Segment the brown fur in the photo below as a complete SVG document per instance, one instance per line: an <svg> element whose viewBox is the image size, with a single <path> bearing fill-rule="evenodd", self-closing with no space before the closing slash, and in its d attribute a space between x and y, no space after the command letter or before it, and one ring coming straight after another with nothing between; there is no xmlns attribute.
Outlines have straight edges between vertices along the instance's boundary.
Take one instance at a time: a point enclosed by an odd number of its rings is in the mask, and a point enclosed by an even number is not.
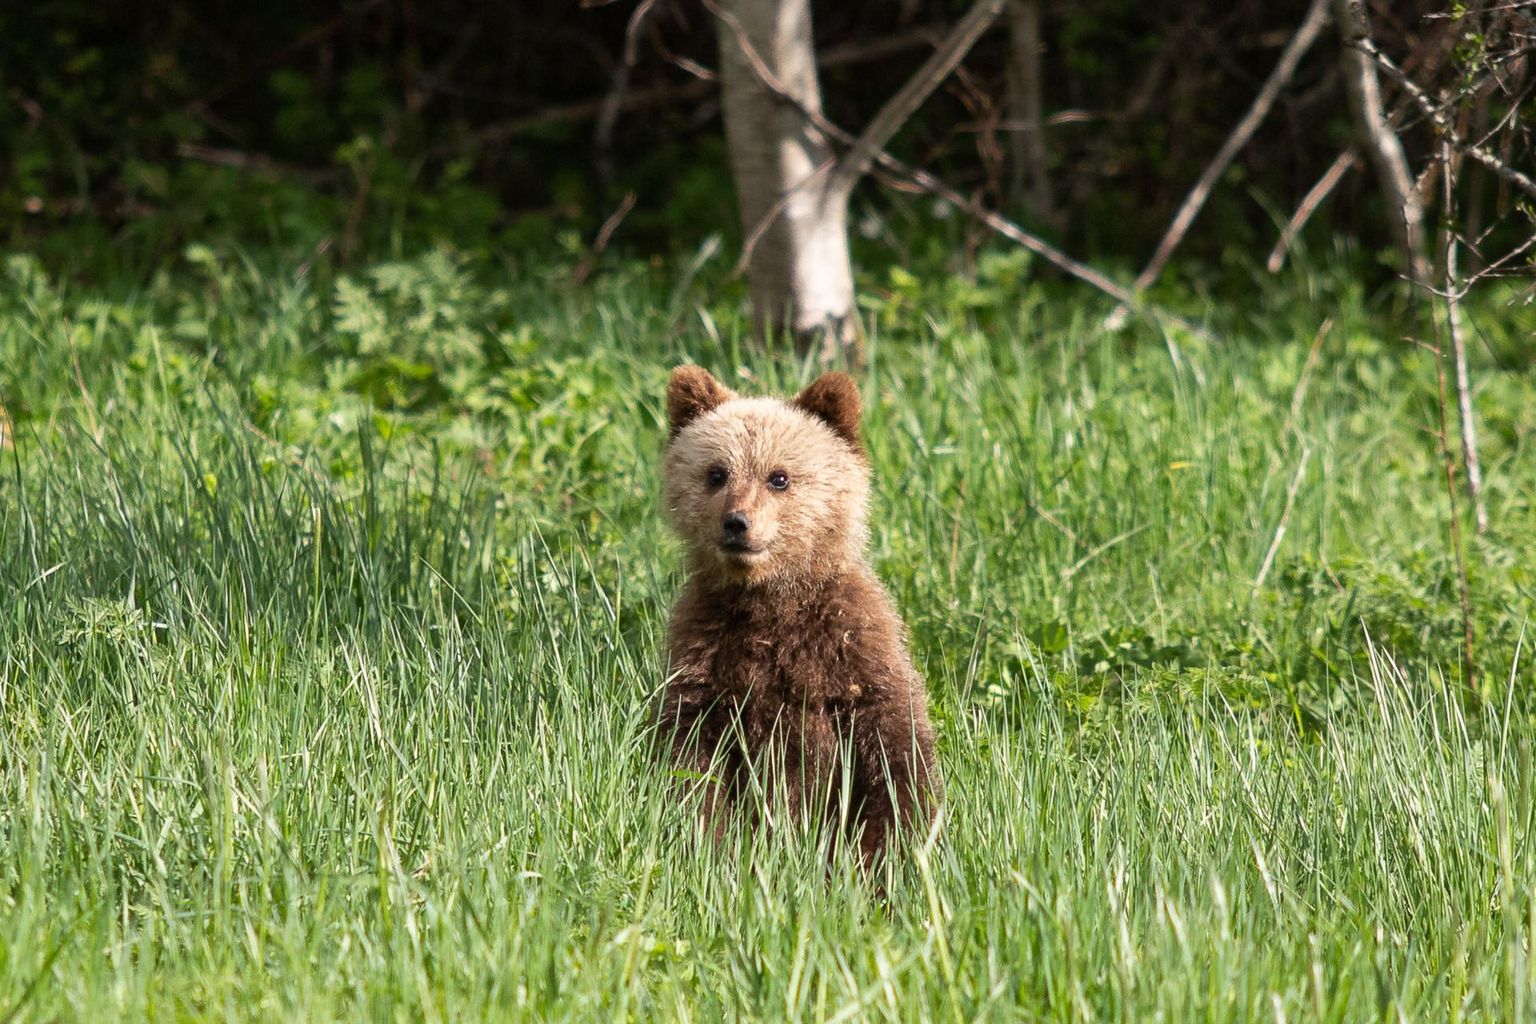
<svg viewBox="0 0 1536 1024"><path fill-rule="evenodd" d="M833 371L820 377L795 398L792 404L825 422L837 434L857 451L863 451L858 429L862 409L856 385L848 375Z"/></svg>
<svg viewBox="0 0 1536 1024"><path fill-rule="evenodd" d="M696 366L682 366L675 370L670 381L668 393L668 411L671 437L701 414L717 406L735 395L705 370Z"/></svg>
<svg viewBox="0 0 1536 1024"><path fill-rule="evenodd" d="M791 401L738 397L696 366L675 370L668 394L670 432L663 473L669 518L687 546L691 573L669 625L670 676L660 720L678 767L706 775L705 809L718 835L727 811L744 797L752 771L791 804L831 818L837 816L844 763L851 769L850 822L866 862L881 852L894 828L930 821L937 794L937 768L924 688L909 659L900 618L865 559L869 470L858 435L859 401L855 383L843 374L826 374ZM734 513L748 520L742 549L723 548L723 520ZM724 470L725 481L713 486L709 474ZM788 477L783 489L772 486L777 472Z"/></svg>

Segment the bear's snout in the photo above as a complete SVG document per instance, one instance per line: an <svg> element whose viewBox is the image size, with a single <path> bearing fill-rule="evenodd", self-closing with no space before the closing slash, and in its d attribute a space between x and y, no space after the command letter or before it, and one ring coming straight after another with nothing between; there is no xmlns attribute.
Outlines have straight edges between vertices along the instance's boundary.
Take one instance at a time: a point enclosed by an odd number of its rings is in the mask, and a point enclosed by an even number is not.
<svg viewBox="0 0 1536 1024"><path fill-rule="evenodd" d="M723 544L728 547L738 547L745 546L750 523L745 513L741 511L730 511L725 514L722 523Z"/></svg>

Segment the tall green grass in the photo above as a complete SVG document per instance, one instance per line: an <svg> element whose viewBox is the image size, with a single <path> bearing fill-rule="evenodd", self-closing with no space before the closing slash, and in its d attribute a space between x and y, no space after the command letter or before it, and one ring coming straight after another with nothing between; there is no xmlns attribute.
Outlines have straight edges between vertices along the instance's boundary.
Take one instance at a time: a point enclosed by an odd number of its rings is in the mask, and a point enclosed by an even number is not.
<svg viewBox="0 0 1536 1024"><path fill-rule="evenodd" d="M187 266L144 284L77 286L13 259L0 301L0 398L13 425L0 490L0 1020L143 1019L1529 1020L1536 1002L1532 676L1523 636L1534 596L1529 537L1536 536L1535 392L1518 309L1474 310L1486 340L1477 365L1494 534L1469 542L1481 701L1467 700L1443 484L1435 448L1432 363L1396 335L1390 317L1327 275L1284 282L1216 314L1219 342L1149 332L1103 336L1096 304L1024 283L1004 260L972 282L870 288L875 362L863 379L878 493L873 556L901 604L934 699L949 797L939 826L871 881L843 857L826 872L819 838L794 827L705 842L682 788L648 754L647 716L665 668L660 637L679 562L657 516L656 464L666 370L692 356L747 390L795 387L809 368L752 352L730 296L691 310L666 274L627 267L580 293L538 268L495 273L440 254L359 274L342 288L240 253L195 252ZM1310 370L1307 356L1324 311L1335 320ZM1286 530L1264 585L1254 582L1283 519Z"/></svg>

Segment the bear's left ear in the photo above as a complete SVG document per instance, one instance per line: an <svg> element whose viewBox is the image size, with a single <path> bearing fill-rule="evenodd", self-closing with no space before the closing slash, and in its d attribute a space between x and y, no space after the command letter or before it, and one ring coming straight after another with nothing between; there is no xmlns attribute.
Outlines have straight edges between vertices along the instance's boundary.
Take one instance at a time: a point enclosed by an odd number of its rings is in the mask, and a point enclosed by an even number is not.
<svg viewBox="0 0 1536 1024"><path fill-rule="evenodd" d="M857 386L851 377L841 372L829 372L821 376L794 398L790 404L823 421L858 453L864 453L859 434L859 422L861 415L861 403Z"/></svg>

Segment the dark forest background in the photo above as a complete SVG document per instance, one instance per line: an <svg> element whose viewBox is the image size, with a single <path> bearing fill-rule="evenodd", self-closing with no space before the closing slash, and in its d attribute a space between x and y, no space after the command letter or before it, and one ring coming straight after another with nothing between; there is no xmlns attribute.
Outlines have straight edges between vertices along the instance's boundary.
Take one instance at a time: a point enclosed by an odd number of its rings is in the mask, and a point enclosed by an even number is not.
<svg viewBox="0 0 1536 1024"><path fill-rule="evenodd" d="M740 241L721 133L715 20L699 3L661 0L634 36L626 64L626 31L636 4L363 0L342 4L50 1L0 8L0 228L11 243L75 261L97 246L154 258L211 233L290 244L316 235L343 264L369 246L409 247L428 240L495 241L515 248L588 238L629 192L636 201L612 244L638 254L688 249L712 231ZM897 156L935 172L1075 253L1127 268L1141 263L1194 179L1249 104L1307 8L1300 0L1196 0L1184 3L1092 0L1043 6L1043 83L1054 216L1033 219L1008 192L1006 90L1007 37L1000 19L891 145ZM1293 207L1351 139L1332 32L1311 49L1274 111L1226 173L1181 252L1209 263L1253 248L1260 259ZM813 7L826 113L856 131L911 73L966 5L938 0L820 0ZM1427 3L1372 4L1376 42L1425 79L1453 56ZM1369 273L1388 274L1370 254L1389 244L1371 176L1357 171L1343 182L1308 229L1314 241L1342 235L1362 241ZM855 234L898 236L904 223L934 214L931 202L911 203L876 178L865 181L855 205ZM1408 122L1403 131L1411 156L1427 154L1434 140ZM1496 202L1497 182L1473 169L1465 186Z"/></svg>

